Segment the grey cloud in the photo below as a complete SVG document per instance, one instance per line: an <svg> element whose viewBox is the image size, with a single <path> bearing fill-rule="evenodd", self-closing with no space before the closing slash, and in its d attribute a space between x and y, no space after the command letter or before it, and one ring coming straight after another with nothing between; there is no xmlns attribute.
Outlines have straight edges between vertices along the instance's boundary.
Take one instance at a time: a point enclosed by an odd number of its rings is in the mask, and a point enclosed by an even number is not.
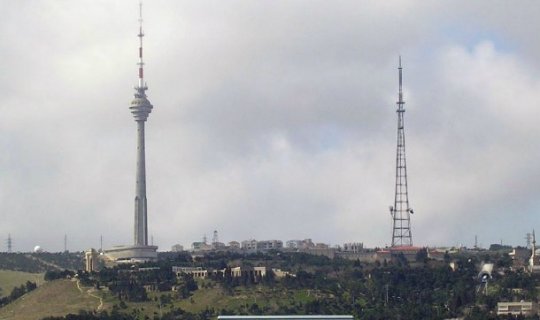
<svg viewBox="0 0 540 320"><path fill-rule="evenodd" d="M147 122L147 157L150 230L162 250L179 241L185 245L217 229L225 241L252 237L289 239L308 237L325 242L362 241L371 246L387 245L391 223L387 208L393 197L397 55L402 53L405 65L406 114L411 203L415 209L413 232L417 244L470 244L477 233L486 245L502 238L517 245L535 223L538 155L534 144L540 133L535 125L538 82L533 58L538 47L525 26L535 26L534 5L509 7L502 2L452 3L448 2L426 3L410 1L354 1L190 2L160 1L145 3L145 54L149 98L155 107ZM6 18L0 21L0 60L4 64L0 77L0 149L0 211L7 222L0 227L0 237L11 232L18 250L28 250L37 243L50 250L60 250L66 232L74 250L98 245L101 233L107 245L131 242L135 157L135 125L127 109L136 79L137 5L130 2L85 1L23 2L6 3ZM478 38L448 32L478 32ZM505 228L512 221L512 231Z"/></svg>

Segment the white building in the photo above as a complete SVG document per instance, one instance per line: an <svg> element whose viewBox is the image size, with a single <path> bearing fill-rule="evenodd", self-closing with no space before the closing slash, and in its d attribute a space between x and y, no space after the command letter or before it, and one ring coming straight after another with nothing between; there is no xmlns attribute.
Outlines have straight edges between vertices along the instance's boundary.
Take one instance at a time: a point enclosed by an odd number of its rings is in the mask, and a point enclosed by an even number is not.
<svg viewBox="0 0 540 320"><path fill-rule="evenodd" d="M241 248L244 250L257 250L257 241L253 239L249 239L251 240L245 240L241 242Z"/></svg>
<svg viewBox="0 0 540 320"><path fill-rule="evenodd" d="M519 302L497 302L497 315L506 315L510 314L514 316L521 315L526 316L536 314L538 309L537 304L533 302L528 302L523 301Z"/></svg>
<svg viewBox="0 0 540 320"><path fill-rule="evenodd" d="M289 249L305 249L310 248L315 246L315 245L312 241L312 239L305 239L303 240L290 240L286 242L286 247Z"/></svg>
<svg viewBox="0 0 540 320"><path fill-rule="evenodd" d="M172 272L176 274L177 278L183 274L189 274L193 276L193 278L206 278L208 275L208 270L204 269L200 267L179 267L173 266L172 268Z"/></svg>
<svg viewBox="0 0 540 320"><path fill-rule="evenodd" d="M228 243L229 248L234 249L240 249L240 243L236 241L232 241Z"/></svg>
<svg viewBox="0 0 540 320"><path fill-rule="evenodd" d="M183 246L179 244L176 244L172 246L171 249L172 252L180 252L184 251L184 250Z"/></svg>

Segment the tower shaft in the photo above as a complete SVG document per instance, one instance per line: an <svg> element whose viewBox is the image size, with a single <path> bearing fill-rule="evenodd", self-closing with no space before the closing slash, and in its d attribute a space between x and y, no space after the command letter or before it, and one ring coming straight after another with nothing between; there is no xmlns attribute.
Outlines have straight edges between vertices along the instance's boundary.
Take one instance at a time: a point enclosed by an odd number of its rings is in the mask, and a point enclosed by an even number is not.
<svg viewBox="0 0 540 320"><path fill-rule="evenodd" d="M135 245L148 245L147 226L147 208L146 185L145 154L145 125L144 121L137 121L137 129L138 133L137 144L137 157L136 180L135 212L134 227L134 239Z"/></svg>
<svg viewBox="0 0 540 320"><path fill-rule="evenodd" d="M398 118L397 125L397 139L396 162L395 191L394 205L391 209L393 221L392 247L399 246L409 246L413 245L411 229L410 214L413 212L409 206L408 192L406 158L405 149L404 114L405 110L404 105L402 89L402 75L401 56L399 62L399 93L397 105L397 114Z"/></svg>

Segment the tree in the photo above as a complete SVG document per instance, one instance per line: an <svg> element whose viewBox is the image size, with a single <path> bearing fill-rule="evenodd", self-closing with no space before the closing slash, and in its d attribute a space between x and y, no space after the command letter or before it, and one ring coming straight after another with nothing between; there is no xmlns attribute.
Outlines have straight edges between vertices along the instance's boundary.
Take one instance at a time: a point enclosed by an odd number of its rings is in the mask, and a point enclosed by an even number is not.
<svg viewBox="0 0 540 320"><path fill-rule="evenodd" d="M427 263L428 259L428 253L426 248L421 248L417 253L415 259L418 262Z"/></svg>

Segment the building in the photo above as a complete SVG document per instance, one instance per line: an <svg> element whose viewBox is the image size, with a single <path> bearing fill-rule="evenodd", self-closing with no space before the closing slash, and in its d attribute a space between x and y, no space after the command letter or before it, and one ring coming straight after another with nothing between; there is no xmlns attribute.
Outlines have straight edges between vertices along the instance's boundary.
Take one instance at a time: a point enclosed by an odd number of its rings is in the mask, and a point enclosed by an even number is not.
<svg viewBox="0 0 540 320"><path fill-rule="evenodd" d="M369 250L365 249L357 252L339 251L334 254L339 258L357 261L365 263L374 263L378 260L377 257L377 252L374 250Z"/></svg>
<svg viewBox="0 0 540 320"><path fill-rule="evenodd" d="M236 241L232 241L228 243L228 247L231 249L240 249L240 243Z"/></svg>
<svg viewBox="0 0 540 320"><path fill-rule="evenodd" d="M280 240L266 240L262 241L258 241L256 246L257 250L261 251L270 250L281 250L283 247L283 242Z"/></svg>
<svg viewBox="0 0 540 320"><path fill-rule="evenodd" d="M445 261L445 259L449 259L449 256L447 251L438 249L436 248L426 248L428 257L430 259L438 261Z"/></svg>
<svg viewBox="0 0 540 320"><path fill-rule="evenodd" d="M193 242L192 245L192 251L209 251L213 250L213 246L208 244L204 242Z"/></svg>
<svg viewBox="0 0 540 320"><path fill-rule="evenodd" d="M256 280L259 277L265 277L268 271L268 267L243 267L237 266L239 267L234 267L230 269L231 271L231 276L236 278L244 276L249 277L253 276Z"/></svg>
<svg viewBox="0 0 540 320"><path fill-rule="evenodd" d="M212 248L215 250L222 250L226 248L225 244L221 242L213 242L212 244Z"/></svg>
<svg viewBox="0 0 540 320"><path fill-rule="evenodd" d="M312 239L306 239L302 240L288 240L286 243L286 248L289 249L305 249L314 247L315 245L312 241Z"/></svg>
<svg viewBox="0 0 540 320"><path fill-rule="evenodd" d="M280 269L274 268L272 268L272 271L277 279L279 279L284 278L288 276L291 277L296 277L296 274L291 273L287 271L284 271Z"/></svg>
<svg viewBox="0 0 540 320"><path fill-rule="evenodd" d="M179 267L173 266L172 268L172 272L176 274L177 277L179 277L183 274L188 274L193 276L193 278L206 278L208 275L208 270L201 267Z"/></svg>
<svg viewBox="0 0 540 320"><path fill-rule="evenodd" d="M183 246L179 244L176 244L172 246L171 249L172 252L180 252L184 251L184 247Z"/></svg>
<svg viewBox="0 0 540 320"><path fill-rule="evenodd" d="M134 244L131 246L118 246L104 251L105 258L111 262L116 263L127 262L125 263L142 262L157 260L157 246L148 245L148 240L146 182L145 141L145 123L153 107L147 98L146 91L148 88L144 80L143 63L143 39L144 35L142 25L142 4L140 4L139 34L138 35L139 41L138 84L135 88L135 92L134 97L129 108L137 124L137 151L136 174L136 189L134 203Z"/></svg>
<svg viewBox="0 0 540 320"><path fill-rule="evenodd" d="M526 248L518 247L513 249L508 255L512 258L512 263L513 267L518 268L522 268L526 266L532 253L530 248Z"/></svg>
<svg viewBox="0 0 540 320"><path fill-rule="evenodd" d="M355 253L363 251L363 243L356 242L354 243L345 243L344 242L342 251L345 252L350 252Z"/></svg>
<svg viewBox="0 0 540 320"><path fill-rule="evenodd" d="M382 250L377 251L377 260L382 262L383 260L389 261L393 260L402 256L409 262L413 262L417 260L416 259L417 253L423 248L411 246L396 246L394 247L386 248Z"/></svg>
<svg viewBox="0 0 540 320"><path fill-rule="evenodd" d="M91 249L85 252L85 271L90 272L94 272L99 270L99 254L95 249Z"/></svg>
<svg viewBox="0 0 540 320"><path fill-rule="evenodd" d="M330 245L323 243L316 243L315 246L316 249L330 249Z"/></svg>
<svg viewBox="0 0 540 320"><path fill-rule="evenodd" d="M538 313L538 305L533 302L529 302L522 301L518 302L497 302L497 315L507 315L509 314L515 316L521 315L526 316L533 315Z"/></svg>
<svg viewBox="0 0 540 320"><path fill-rule="evenodd" d="M257 241L253 239L249 239L251 240L245 240L241 242L241 249L246 250L253 250L253 251L257 250Z"/></svg>
<svg viewBox="0 0 540 320"><path fill-rule="evenodd" d="M335 257L337 250L336 248L331 248L326 245L324 247L322 246L316 246L303 249L298 249L298 252L301 252L314 255L321 256L325 256L331 259Z"/></svg>

